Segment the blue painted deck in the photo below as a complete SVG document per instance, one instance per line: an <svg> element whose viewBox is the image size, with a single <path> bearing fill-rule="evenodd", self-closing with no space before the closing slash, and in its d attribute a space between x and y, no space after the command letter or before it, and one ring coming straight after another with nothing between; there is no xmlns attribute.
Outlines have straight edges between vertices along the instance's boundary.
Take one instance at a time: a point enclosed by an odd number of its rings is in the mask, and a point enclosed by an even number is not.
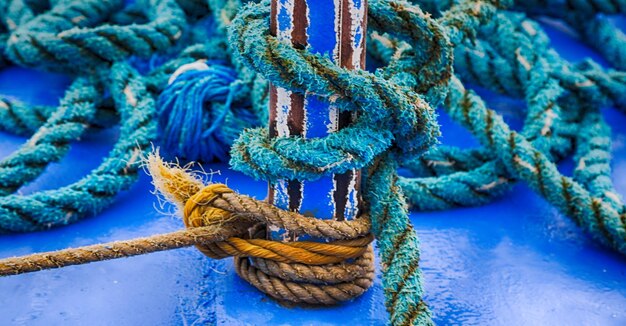
<svg viewBox="0 0 626 326"><path fill-rule="evenodd" d="M521 184L508 196L488 206L429 213L412 213L411 217L422 242L426 297L438 324L495 325L626 325L626 259L598 246L541 198ZM0 279L0 325L198 325L203 324L242 325L383 325L387 318L380 281L365 295L353 302L339 307L320 309L285 308L275 303L235 276L231 260L213 261L190 248L127 259L93 264ZM67 227L44 232L0 237L0 258L148 235L180 229L183 222L170 214L170 206L161 208L153 195L149 178L144 175L132 190L120 195L116 204L101 215ZM96 166L115 141L116 133L112 131L87 137L73 146L69 155L58 164L52 164L43 176L21 191L25 193L62 186L78 179ZM64 77L13 68L0 72L0 93L13 95L31 103L56 104L68 82ZM618 191L626 196L626 116L607 109L606 114L614 132L614 179ZM213 181L225 182L238 191L261 198L265 197L266 185L229 170L224 164L204 167L222 173L213 175ZM589 55L601 61L592 51L550 28L554 44L566 58L577 60ZM442 115L443 143L476 146L466 132ZM0 137L0 157L6 156L20 145L25 139L2 133ZM487 100L495 108L521 104L488 95ZM572 162L564 162L563 171L571 171ZM516 121L509 113L507 120Z"/></svg>

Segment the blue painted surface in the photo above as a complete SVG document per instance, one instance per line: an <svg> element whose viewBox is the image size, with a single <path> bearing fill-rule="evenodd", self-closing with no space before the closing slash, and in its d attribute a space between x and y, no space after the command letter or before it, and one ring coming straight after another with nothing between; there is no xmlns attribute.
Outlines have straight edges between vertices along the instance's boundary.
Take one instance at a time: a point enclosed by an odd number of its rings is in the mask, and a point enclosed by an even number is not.
<svg viewBox="0 0 626 326"><path fill-rule="evenodd" d="M521 183L511 194L489 206L428 213L412 213L411 217L422 242L426 297L438 324L494 325L626 325L626 259L596 245L569 221ZM0 325L190 325L208 324L231 325L381 325L387 320L380 281L361 298L339 307L320 309L289 308L278 305L235 276L231 260L213 261L191 248L93 264L0 279ZM183 224L168 205L162 207L151 193L149 177L144 176L132 190L120 195L117 203L103 214L74 225L45 232L0 237L0 257L4 257L148 235L180 229ZM96 166L113 144L117 132L90 135L74 145L70 153L61 163L51 165L43 176L21 191L25 193L69 184ZM65 78L13 68L0 72L0 91L34 103L55 104L69 81ZM614 133L614 181L619 192L626 196L626 116L608 109L606 115ZM211 176L214 181L225 182L240 192L261 198L265 196L266 182L254 181L221 165L209 165L205 169L222 172ZM550 29L554 44L566 58L577 60L585 56L598 57L587 48ZM443 143L470 147L476 145L467 132L442 115ZM519 111L524 105L494 96L487 96L491 106L505 113L507 121L519 127ZM25 139L2 133L0 137L0 157L4 157L20 145ZM561 165L563 171L571 171L571 161Z"/></svg>
<svg viewBox="0 0 626 326"><path fill-rule="evenodd" d="M309 23L307 29L309 50L313 53L324 55L336 62L338 58L334 52L339 45L337 21L340 25L339 10L340 2L331 0L306 0L307 6ZM335 187L334 180L334 175L328 175L314 181L302 181L302 198L300 212L304 214L310 215L323 219L330 219L334 217L336 208L335 201L332 195ZM325 137L329 134L328 127L332 123L330 114L331 110L330 106L315 95L308 95L305 100L305 110L306 138L313 138ZM316 240L305 235L301 240ZM354 218L347 215L346 219Z"/></svg>

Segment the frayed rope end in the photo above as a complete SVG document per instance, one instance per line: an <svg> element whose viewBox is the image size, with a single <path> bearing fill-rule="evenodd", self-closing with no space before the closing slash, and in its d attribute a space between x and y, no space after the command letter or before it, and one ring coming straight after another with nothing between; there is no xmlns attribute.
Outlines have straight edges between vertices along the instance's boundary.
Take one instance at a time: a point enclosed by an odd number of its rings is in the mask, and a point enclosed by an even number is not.
<svg viewBox="0 0 626 326"><path fill-rule="evenodd" d="M181 210L187 201L201 190L204 186L201 178L195 174L189 169L189 165L185 166L181 166L177 163L169 163L164 161L160 155L159 150L157 149L144 158L144 165L147 169L148 174L152 177L154 186L156 191L164 196L166 200L174 204Z"/></svg>

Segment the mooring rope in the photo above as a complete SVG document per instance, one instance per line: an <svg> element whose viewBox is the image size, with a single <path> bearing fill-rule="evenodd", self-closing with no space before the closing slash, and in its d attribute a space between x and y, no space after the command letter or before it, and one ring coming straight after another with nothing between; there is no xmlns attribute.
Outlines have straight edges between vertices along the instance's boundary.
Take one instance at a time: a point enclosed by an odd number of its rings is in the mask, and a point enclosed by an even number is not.
<svg viewBox="0 0 626 326"><path fill-rule="evenodd" d="M31 107L10 98L0 97L0 129L32 137L25 145L0 163L0 229L6 232L34 231L70 223L103 210L118 192L128 188L137 176L140 162L153 141L161 142L166 156L208 161L230 159L233 167L253 177L271 181L282 179L314 180L328 174L363 169L365 214L354 221L319 220L283 210L236 193L222 185L205 185L186 170L166 163L157 155L150 156L148 165L157 189L181 209L186 229L163 235L0 260L0 275L10 275L196 245L201 252L213 258L235 257L236 272L254 286L278 300L315 304L333 304L355 298L370 288L374 276L372 240L378 245L387 308L393 325L432 325L431 314L424 300L418 239L408 218L407 204L418 210L487 204L509 190L514 182L522 180L601 243L626 254L626 209L610 178L610 130L599 111L604 105L626 110L626 74L619 70L606 70L589 60L576 65L564 61L550 46L548 37L537 23L518 11L508 11L512 1L413 1L431 13L404 1L371 0L369 11L369 52L384 65L374 72L341 69L327 58L283 44L269 34L269 1L243 5L239 0L209 0L208 5L198 1L148 0L124 7L121 1L58 1L49 9L46 1L0 0L0 66L12 63L44 70L70 73L76 76L59 107ZM294 92L320 95L343 111L355 112L355 123L324 138L306 139L299 137L269 138L267 128L255 128L267 120L267 81ZM67 151L69 144L93 127L109 126L120 121L120 140L101 166L76 184L27 196L9 194L41 174L48 163L59 160ZM616 69L623 69L623 36L602 14L624 13L623 1L562 0L518 3L516 9L563 18L592 45L609 44L601 51ZM523 127L516 132L474 93L463 86L461 79L527 102ZM439 131L434 108L439 106L473 134L483 146L474 150L435 145ZM329 240L326 242L284 242L259 239L267 226ZM573 154L577 166L571 178L561 175L555 163ZM407 167L414 177L398 177L398 166ZM550 11L551 5L564 6L562 11Z"/></svg>

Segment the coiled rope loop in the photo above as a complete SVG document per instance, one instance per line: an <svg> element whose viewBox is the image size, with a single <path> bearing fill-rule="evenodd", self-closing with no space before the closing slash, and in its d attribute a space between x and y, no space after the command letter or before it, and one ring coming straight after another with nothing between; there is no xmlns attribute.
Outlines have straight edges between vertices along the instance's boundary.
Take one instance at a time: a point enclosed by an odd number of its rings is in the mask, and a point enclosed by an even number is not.
<svg viewBox="0 0 626 326"><path fill-rule="evenodd" d="M154 137L156 126L154 111L154 100L146 89L141 77L125 63L116 63L111 69L108 79L111 86L110 91L115 101L121 117L121 124L119 140L101 165L84 178L70 185L58 189L40 192L25 196L14 194L0 198L0 231L9 232L24 232L45 229L56 226L69 224L86 216L91 216L110 204L119 192L131 186L137 177L142 149L150 148L150 142ZM54 141L56 136L51 129L44 137L28 145L39 155L46 150L45 140ZM68 120L69 128L83 128L82 122ZM51 160L42 156L42 162ZM69 111L65 117L73 117ZM70 111L77 115L81 111Z"/></svg>
<svg viewBox="0 0 626 326"><path fill-rule="evenodd" d="M0 260L0 275L11 275L136 255L194 245L204 254L217 259L234 256L238 274L262 291L277 299L298 303L321 304L334 304L351 299L364 293L371 285L374 277L373 254L371 246L370 221L367 215L352 221L321 220L281 210L269 204L237 194L222 184L203 185L202 181L182 168L165 164L158 155L149 156L148 167L158 190L172 202L183 208L183 217L187 230L144 238L33 255L25 257ZM284 229L299 235L309 235L333 240L327 243L311 242L279 242L253 238L260 224Z"/></svg>
<svg viewBox="0 0 626 326"><path fill-rule="evenodd" d="M269 35L268 24L269 9L264 6L249 6L244 8L233 22L231 39L237 53L243 61L277 85L299 92L319 95L324 97L342 110L351 110L359 113L359 117L353 125L323 138L306 140L296 137L287 137L270 140L265 129L256 129L244 131L231 150L231 164L237 169L256 177L271 180L283 179L313 180L327 173L342 173L350 169L360 169L371 163L373 158L392 148L404 156L417 156L433 144L439 133L432 109L427 102L410 87L403 87L381 76L363 71L349 71L331 63L328 59L295 49L278 41ZM371 3L371 13L393 11L400 14L384 16L397 17L394 25L385 25L392 29L412 30L415 36L430 35L419 40L430 40L433 48L442 49L439 55L431 55L430 65L445 64L439 69L451 69L450 60L442 59L450 54L440 42L447 42L441 29L423 30L426 24L422 23L426 15L413 6L409 11L403 6L392 6L383 1ZM420 83L415 80L412 86L416 86ZM422 66L420 57L417 65Z"/></svg>
<svg viewBox="0 0 626 326"><path fill-rule="evenodd" d="M168 87L162 92L157 103L159 118L159 142L167 154L188 161L212 162L215 158L224 161L228 161L228 150L239 134L241 130L259 125L258 118L249 107L250 101L236 100L235 96L240 93L244 85L244 81L237 78L237 72L220 61L212 61L200 60L179 67L170 79Z"/></svg>
<svg viewBox="0 0 626 326"><path fill-rule="evenodd" d="M412 205L423 209L442 208L461 205L474 205L490 201L505 190L515 179L522 179L600 242L622 253L626 253L626 207L610 181L610 166L606 160L610 155L610 141L606 126L597 112L602 104L622 104L624 85L622 72L605 73L591 63L579 65L580 69L563 61L548 45L547 38L538 25L519 14L499 12L489 25L480 29L477 42L457 48L457 66L464 76L490 88L511 94L523 94L529 105L527 118L521 133L514 132L495 111L486 109L484 104L473 92L466 90L458 80L451 84L451 90L444 106L452 118L468 128L486 149L462 150L443 146L429 151L422 157L407 164L415 173L426 177L402 179L402 187L409 195ZM579 167L572 178L564 177L553 163L572 151L575 142ZM579 130L595 130L597 135L581 138ZM493 61L500 61L501 71L493 71Z"/></svg>
<svg viewBox="0 0 626 326"><path fill-rule="evenodd" d="M282 242L259 239L246 239L232 237L222 242L197 246L201 251L209 257L218 259L233 256L245 256L269 259L274 261L286 263L300 263L312 265L319 265L332 264L361 256L373 238L366 236L354 240L323 243L303 241L299 242ZM279 211L263 202L256 203L249 199L235 194L232 190L222 184L213 184L203 188L185 201L183 212L183 220L187 227L199 227L216 224L215 219L219 223L226 223L233 220L240 220L232 215L254 215L269 227L281 227L285 225L281 221L278 225L262 215L262 211ZM241 206L240 210L233 207L228 211L215 206L233 202L237 200ZM243 203L252 203L265 206L264 209L257 208L253 210ZM310 234L306 232L309 228L302 228L296 235ZM368 223L367 218L357 221L361 223ZM215 201L224 201L216 205ZM247 229L251 229L252 225L247 225Z"/></svg>
<svg viewBox="0 0 626 326"><path fill-rule="evenodd" d="M149 167L157 189L171 201L183 208L183 219L187 228L213 227L221 238L196 244L197 248L207 256L218 259L234 256L237 273L260 290L277 299L298 303L319 304L334 304L351 299L364 293L371 285L374 277L373 254L370 244L372 238L369 234L370 222L367 216L351 221L320 220L281 210L269 204L235 193L224 185L216 184L206 186L182 169L164 164L158 156L151 156ZM332 240L328 243L310 242L282 242L251 238L257 225L280 228L298 235L307 235Z"/></svg>
<svg viewBox="0 0 626 326"><path fill-rule="evenodd" d="M68 90L59 108L35 134L19 149L6 158L0 161L0 197L13 193L20 187L40 175L50 162L58 161L69 149L69 143L80 137L89 126L88 121L94 121L97 105L102 99L102 91L94 81L82 78L78 78Z"/></svg>
<svg viewBox="0 0 626 326"><path fill-rule="evenodd" d="M411 45L395 52L387 67L379 70L374 74L362 71L348 71L333 64L327 59L283 44L270 35L268 29L268 2L244 7L233 22L230 38L236 54L241 60L278 86L297 92L322 96L342 110L359 113L354 125L320 139L305 139L298 137L269 139L266 129L245 130L231 149L231 164L236 168L254 177L268 180L285 179L313 180L327 173L341 173L351 169L366 168L363 196L372 220L372 232L378 241L380 251L387 308L391 316L391 323L398 325L431 324L428 308L421 298L422 290L417 237L408 219L404 198L398 186L397 161L416 158L433 144L439 134L432 109L426 100L436 104L443 99L448 82L452 75L451 45L444 27L418 8L401 1L371 1L369 11L371 26L381 33L387 32ZM452 13L458 33L454 39L458 42L470 35L471 27L483 21L495 12L495 7L485 3L473 3Z"/></svg>
<svg viewBox="0 0 626 326"><path fill-rule="evenodd" d="M549 157L559 159L563 157L572 149L577 123L580 119L580 111L563 111L558 100L563 93L557 80L550 73L549 62L542 55L545 48L513 29L514 24L501 14L492 17L489 26L481 29L481 39L475 41L475 45L463 44L457 52L457 66L459 71L472 80L482 78L481 84L489 84L495 88L508 89L526 100L528 106L525 122L521 132L524 136ZM477 205L489 202L505 191L513 181L496 161L493 151L484 149L461 150L444 145L431 150L417 160L410 161L405 165L418 174L427 177L419 178L401 178L401 184L415 209L443 209L466 205ZM500 60L503 68L497 74L487 62L489 57ZM482 128L488 131L492 126L492 116L484 121ZM467 118L472 115L472 111L463 111ZM494 82L494 75L500 76ZM522 25L531 28L535 25Z"/></svg>
<svg viewBox="0 0 626 326"><path fill-rule="evenodd" d="M169 78L179 66L200 60L219 61L231 65L226 49L225 37L218 33L211 44L202 44L205 26L196 22L193 17L187 18L175 0L141 1L122 10L122 1L60 1L50 4L33 1L0 1L0 7L9 9L1 14L0 34L7 36L7 58L19 65L47 70L60 71L77 75L58 108L29 106L7 97L0 100L0 128L32 137L18 150L0 162L0 232L27 232L65 225L97 213L112 203L117 193L130 187L138 176L140 159L157 138L155 97L167 88ZM80 138L89 128L110 126L120 122L119 140L101 166L79 181L66 187L25 196L14 194L16 190L41 174L49 163L60 160L68 151L71 142ZM259 90L266 84L246 69L238 69L238 79L232 69L227 75L212 68L222 79L228 75L229 91L226 98L220 92L215 96L201 99L200 103L219 107L225 99L223 110L209 110L216 123L216 130L203 132L210 135L210 149L223 159L227 148L241 129L258 123L265 97ZM150 62L143 77L133 66L141 66L142 56ZM233 6L230 13L220 12L220 17L228 21L237 9ZM199 92L211 93L211 82L204 82ZM209 9L204 5L196 14L208 15ZM161 112L161 121L176 118ZM197 8L187 1L180 1L187 8ZM205 125L203 119L197 119L199 130ZM176 58L162 52L180 52Z"/></svg>

